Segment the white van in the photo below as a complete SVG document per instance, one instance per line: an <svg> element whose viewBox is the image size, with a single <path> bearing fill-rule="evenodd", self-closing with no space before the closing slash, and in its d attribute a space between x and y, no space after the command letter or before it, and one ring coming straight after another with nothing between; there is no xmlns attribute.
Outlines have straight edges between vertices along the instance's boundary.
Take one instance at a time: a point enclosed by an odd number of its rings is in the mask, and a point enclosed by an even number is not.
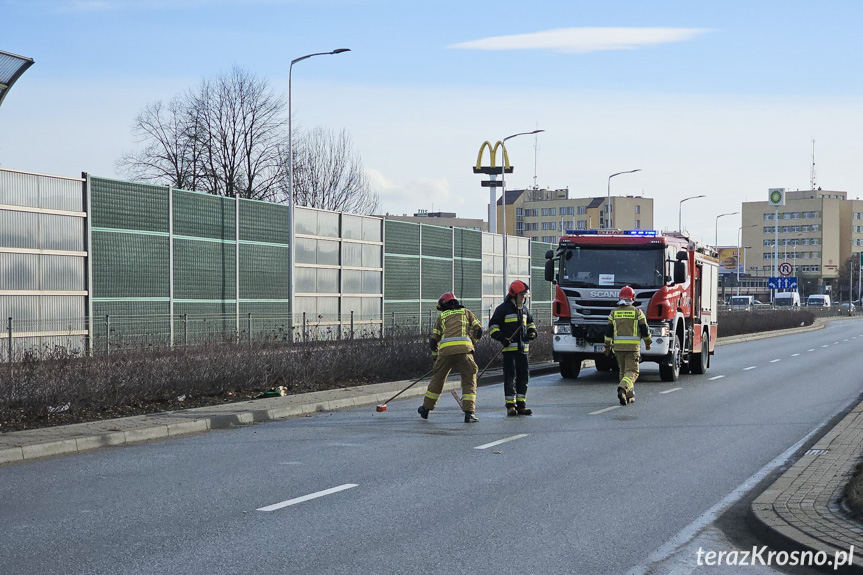
<svg viewBox="0 0 863 575"><path fill-rule="evenodd" d="M807 306L822 307L831 307L831 297L826 294L813 294L808 297L807 302Z"/></svg>
<svg viewBox="0 0 863 575"><path fill-rule="evenodd" d="M731 311L751 311L754 300L754 296L748 295L739 295L737 296L732 296L729 301L729 306Z"/></svg>
<svg viewBox="0 0 863 575"><path fill-rule="evenodd" d="M782 292L776 294L774 298L774 305L778 308L783 307L800 308L800 295L796 292Z"/></svg>

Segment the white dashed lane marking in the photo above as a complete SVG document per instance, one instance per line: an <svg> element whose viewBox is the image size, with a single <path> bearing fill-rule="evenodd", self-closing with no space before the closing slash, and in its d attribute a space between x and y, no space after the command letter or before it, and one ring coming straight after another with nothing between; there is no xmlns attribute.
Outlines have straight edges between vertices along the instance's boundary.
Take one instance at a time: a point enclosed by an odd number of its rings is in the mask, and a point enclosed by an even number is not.
<svg viewBox="0 0 863 575"><path fill-rule="evenodd" d="M709 378L709 381L712 381L720 379L726 377L723 375L719 375Z"/></svg>
<svg viewBox="0 0 863 575"><path fill-rule="evenodd" d="M680 390L681 389L683 389L679 387L678 388L674 388L660 392L662 394L666 394Z"/></svg>
<svg viewBox="0 0 863 575"><path fill-rule="evenodd" d="M746 371L750 370L755 369L758 367L756 366L750 366L742 369L744 370L742 371Z"/></svg>
<svg viewBox="0 0 863 575"><path fill-rule="evenodd" d="M257 511L267 512L276 510L303 502L335 493L358 486L358 484L344 484L339 486L325 490L292 499L257 509Z"/></svg>
<svg viewBox="0 0 863 575"><path fill-rule="evenodd" d="M596 415L604 413L623 406L617 405L613 406L602 409L592 412L589 413L589 415Z"/></svg>
<svg viewBox="0 0 863 575"><path fill-rule="evenodd" d="M809 349L806 351L811 352L815 351L815 349Z"/></svg>
<svg viewBox="0 0 863 575"><path fill-rule="evenodd" d="M796 357L800 355L799 353L794 353L796 354L792 354L791 357Z"/></svg>
<svg viewBox="0 0 863 575"><path fill-rule="evenodd" d="M474 449L484 449L498 445L528 436L530 434L519 434L493 442L478 446L474 447Z"/></svg>
<svg viewBox="0 0 863 575"><path fill-rule="evenodd" d="M780 359L773 359L775 360L771 360L770 363L774 363L779 362L782 360Z"/></svg>

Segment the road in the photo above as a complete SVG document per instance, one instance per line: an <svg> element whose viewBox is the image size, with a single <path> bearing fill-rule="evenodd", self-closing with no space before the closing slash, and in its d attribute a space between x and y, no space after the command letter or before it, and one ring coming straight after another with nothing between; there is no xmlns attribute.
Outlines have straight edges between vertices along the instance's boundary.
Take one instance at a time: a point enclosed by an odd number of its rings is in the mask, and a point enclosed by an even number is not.
<svg viewBox="0 0 863 575"><path fill-rule="evenodd" d="M534 417L506 418L501 385L480 388L477 424L464 424L454 401L446 395L426 422L416 414L417 400L395 401L384 414L367 407L164 441L0 467L0 574L235 574L258 573L352 574L481 574L766 573L770 570L694 568L696 547L751 544L723 528L722 515L739 507L758 482L775 470L816 431L858 397L863 369L863 321L830 322L823 330L720 347L707 374L684 376L676 383L661 383L656 365L643 364L634 406L617 407L615 378L586 368L577 381L553 375L533 378L528 396Z"/></svg>

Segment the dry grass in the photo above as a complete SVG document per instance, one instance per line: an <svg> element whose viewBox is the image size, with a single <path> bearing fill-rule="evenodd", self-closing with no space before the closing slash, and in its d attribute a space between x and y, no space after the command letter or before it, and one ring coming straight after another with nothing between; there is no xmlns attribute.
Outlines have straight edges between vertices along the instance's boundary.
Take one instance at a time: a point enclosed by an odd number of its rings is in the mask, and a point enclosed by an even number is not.
<svg viewBox="0 0 863 575"><path fill-rule="evenodd" d="M855 517L859 518L863 517L863 463L859 463L851 479L844 489L844 499L850 509Z"/></svg>
<svg viewBox="0 0 863 575"><path fill-rule="evenodd" d="M13 364L11 372L5 364L0 371L0 430L6 431L191 407L254 398L269 389L284 385L289 395L379 382L416 378L431 369L432 361L426 338L413 335L383 339L362 339L301 344L273 341L236 344L214 343L177 351L149 348L125 349L106 355L83 357L58 347L29 353ZM537 340L532 345L531 360L551 359L551 328L543 327ZM500 344L486 337L479 342L475 360L481 369L492 360L500 349Z"/></svg>
<svg viewBox="0 0 863 575"><path fill-rule="evenodd" d="M718 323L718 337L726 337L752 333L813 325L816 316L810 311L787 311L769 310L761 312L728 312L719 314Z"/></svg>

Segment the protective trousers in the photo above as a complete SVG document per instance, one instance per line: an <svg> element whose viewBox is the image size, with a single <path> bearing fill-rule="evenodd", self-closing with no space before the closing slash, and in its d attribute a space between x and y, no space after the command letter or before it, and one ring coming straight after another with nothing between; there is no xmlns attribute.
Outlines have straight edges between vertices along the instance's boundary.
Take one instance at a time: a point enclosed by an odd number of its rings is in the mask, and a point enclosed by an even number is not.
<svg viewBox="0 0 863 575"><path fill-rule="evenodd" d="M433 410L440 396L447 378L453 368L457 369L461 375L462 398L462 410L466 412L475 412L477 381L476 377L478 370L472 354L466 353L465 354L439 355L435 363L432 378L428 386L423 402L423 407L428 410Z"/></svg>
<svg viewBox="0 0 863 575"><path fill-rule="evenodd" d="M633 351L615 351L615 355L620 369L619 373L620 377L619 387L623 387L625 391L629 392L633 391L634 384L639 375L639 361L640 353L637 349Z"/></svg>
<svg viewBox="0 0 863 575"><path fill-rule="evenodd" d="M502 352L503 362L504 387L506 407L516 407L517 402L521 407L525 406L529 377L528 355L520 351Z"/></svg>

